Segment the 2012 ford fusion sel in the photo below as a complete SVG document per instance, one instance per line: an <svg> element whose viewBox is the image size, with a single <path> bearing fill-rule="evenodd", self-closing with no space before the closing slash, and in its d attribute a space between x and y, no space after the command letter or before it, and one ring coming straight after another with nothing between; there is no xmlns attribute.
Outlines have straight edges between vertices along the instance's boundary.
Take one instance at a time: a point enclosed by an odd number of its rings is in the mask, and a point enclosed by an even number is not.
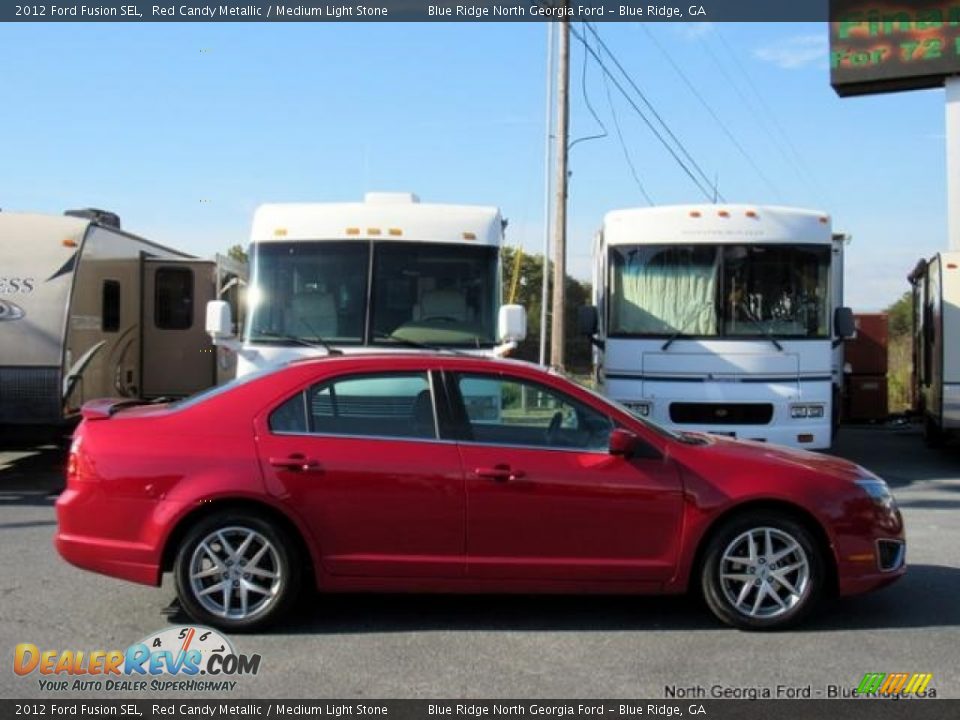
<svg viewBox="0 0 960 720"><path fill-rule="evenodd" d="M560 376L520 362L446 354L347 355L295 362L171 404L138 406L110 399L87 404L69 455L67 488L57 501L56 548L75 566L139 583L159 585L164 572L172 572L181 606L195 621L233 631L258 629L283 616L301 590L313 585L321 592L373 591L675 594L697 589L719 620L746 629L778 628L801 620L828 594L850 595L885 586L905 572L905 538L902 517L885 482L858 465L825 455L701 434L673 434Z"/></svg>

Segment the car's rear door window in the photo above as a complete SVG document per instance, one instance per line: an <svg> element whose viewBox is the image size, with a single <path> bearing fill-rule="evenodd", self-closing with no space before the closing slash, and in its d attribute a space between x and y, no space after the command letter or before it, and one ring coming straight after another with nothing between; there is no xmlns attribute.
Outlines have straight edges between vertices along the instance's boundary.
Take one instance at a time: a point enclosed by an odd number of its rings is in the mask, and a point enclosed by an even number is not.
<svg viewBox="0 0 960 720"><path fill-rule="evenodd" d="M269 424L273 432L307 432L313 434L381 438L410 438L433 439L437 438L437 422L429 375L425 372L387 373L345 377L316 384L306 391L305 401L302 393L280 406L270 415Z"/></svg>

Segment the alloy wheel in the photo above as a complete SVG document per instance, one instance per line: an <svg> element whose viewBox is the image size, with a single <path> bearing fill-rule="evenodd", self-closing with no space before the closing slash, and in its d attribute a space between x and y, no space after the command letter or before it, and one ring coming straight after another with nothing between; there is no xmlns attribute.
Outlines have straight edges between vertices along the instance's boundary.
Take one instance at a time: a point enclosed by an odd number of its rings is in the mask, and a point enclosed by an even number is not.
<svg viewBox="0 0 960 720"><path fill-rule="evenodd" d="M234 620L244 620L262 614L273 604L280 593L284 580L277 548L262 534L247 527L231 526L214 529L198 543L192 554L189 566L190 589L197 602L207 611L218 616Z"/></svg>

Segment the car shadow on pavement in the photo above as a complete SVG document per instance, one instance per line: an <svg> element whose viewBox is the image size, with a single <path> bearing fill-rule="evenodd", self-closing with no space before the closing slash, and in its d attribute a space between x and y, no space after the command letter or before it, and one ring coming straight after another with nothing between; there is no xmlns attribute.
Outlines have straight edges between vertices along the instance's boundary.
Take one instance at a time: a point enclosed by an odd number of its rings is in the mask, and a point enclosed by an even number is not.
<svg viewBox="0 0 960 720"><path fill-rule="evenodd" d="M726 630L725 626L711 616L701 600L694 596L506 595L333 594L316 596L269 632L276 634L368 634L433 631L568 632L596 631L613 632ZM786 632L809 633L844 631L855 629L885 629L960 626L960 568L931 565L914 565L900 582L889 588L870 594L828 601L812 618ZM184 613L174 606L167 610L170 622L190 622Z"/></svg>

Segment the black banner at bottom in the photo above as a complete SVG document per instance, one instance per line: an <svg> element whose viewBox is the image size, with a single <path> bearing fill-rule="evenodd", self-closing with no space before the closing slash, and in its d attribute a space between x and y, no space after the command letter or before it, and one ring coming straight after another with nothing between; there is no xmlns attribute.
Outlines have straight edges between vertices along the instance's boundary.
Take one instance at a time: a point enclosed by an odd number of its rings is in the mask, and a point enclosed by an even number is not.
<svg viewBox="0 0 960 720"><path fill-rule="evenodd" d="M153 719L166 718L328 718L383 717L398 720L465 719L503 717L540 718L544 720L559 718L639 718L679 718L719 720L740 720L754 718L769 720L807 720L825 718L832 720L884 720L888 719L931 720L960 716L960 700L911 699L804 700L566 700L238 700L232 701L198 700L0 700L0 718L26 717L51 718L92 718L113 717Z"/></svg>

